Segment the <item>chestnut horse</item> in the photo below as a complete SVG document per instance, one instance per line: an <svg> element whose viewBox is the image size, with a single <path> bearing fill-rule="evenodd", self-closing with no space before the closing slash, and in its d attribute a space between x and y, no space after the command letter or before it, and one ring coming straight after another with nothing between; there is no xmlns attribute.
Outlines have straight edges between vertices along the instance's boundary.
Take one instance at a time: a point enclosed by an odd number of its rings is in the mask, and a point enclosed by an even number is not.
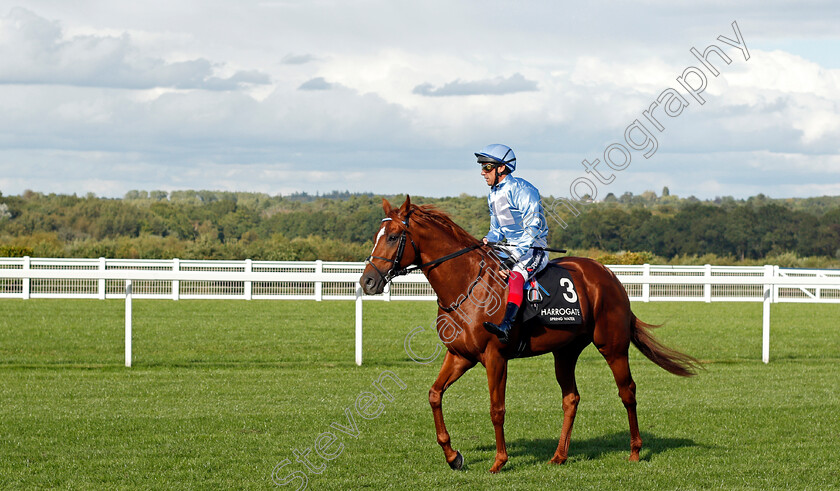
<svg viewBox="0 0 840 491"><path fill-rule="evenodd" d="M483 327L484 320L499 324L504 316L507 283L499 275L500 263L493 252L453 222L448 216L432 207L412 205L408 196L401 207L395 208L383 198L384 218L360 282L365 294L379 294L393 277L420 268L438 296L437 330L447 349L440 372L429 393L438 441L450 466L459 470L463 464L463 456L451 446L442 411L442 396L446 389L479 362L486 368L491 402L490 412L496 439L496 456L490 472L498 472L508 460L504 436L505 394L508 360L516 356L535 356L551 352L554 356L556 378L562 390L563 423L558 446L550 462L559 464L567 461L571 432L580 398L575 379L575 366L580 352L592 342L606 360L614 376L621 400L627 410L630 430L630 461L637 461L642 444L636 414L635 384L631 376L628 360L628 349L631 342L649 359L664 369L679 376L691 376L700 365L696 359L663 346L651 334L648 328L655 327L641 322L632 312L626 291L613 273L598 262L584 258L568 257L553 261L570 272L578 293L583 321L581 325L552 329L533 321L515 326L508 346L503 344ZM519 350L520 334L528 333L525 351Z"/></svg>

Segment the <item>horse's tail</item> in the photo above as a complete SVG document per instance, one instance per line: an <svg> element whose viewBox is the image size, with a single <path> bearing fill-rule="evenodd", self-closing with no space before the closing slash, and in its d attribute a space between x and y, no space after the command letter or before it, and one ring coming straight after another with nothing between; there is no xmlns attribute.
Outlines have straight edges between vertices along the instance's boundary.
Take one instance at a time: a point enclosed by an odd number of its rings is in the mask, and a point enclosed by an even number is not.
<svg viewBox="0 0 840 491"><path fill-rule="evenodd" d="M661 326L648 324L640 320L633 315L631 329L631 341L641 353L660 367L673 374L686 377L695 375L696 370L703 368L700 361L688 355L667 347L654 337L650 329Z"/></svg>

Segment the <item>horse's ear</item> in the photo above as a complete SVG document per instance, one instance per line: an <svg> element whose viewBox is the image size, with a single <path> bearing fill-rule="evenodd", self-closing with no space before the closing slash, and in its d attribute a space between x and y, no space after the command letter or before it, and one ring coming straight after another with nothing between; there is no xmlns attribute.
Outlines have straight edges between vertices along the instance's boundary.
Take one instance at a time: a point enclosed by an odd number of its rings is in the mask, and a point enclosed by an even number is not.
<svg viewBox="0 0 840 491"><path fill-rule="evenodd" d="M410 209L411 204L409 195L406 195L406 197L405 202L401 205L400 209L400 213L403 215Z"/></svg>
<svg viewBox="0 0 840 491"><path fill-rule="evenodd" d="M386 216L391 213L393 209L392 205L390 203L387 199L383 198L382 199L382 207L384 212Z"/></svg>

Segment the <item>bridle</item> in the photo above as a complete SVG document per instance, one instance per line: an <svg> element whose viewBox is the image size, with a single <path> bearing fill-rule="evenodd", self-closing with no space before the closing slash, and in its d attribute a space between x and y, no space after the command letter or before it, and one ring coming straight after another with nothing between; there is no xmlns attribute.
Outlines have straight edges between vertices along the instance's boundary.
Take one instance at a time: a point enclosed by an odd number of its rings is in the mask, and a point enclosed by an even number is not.
<svg viewBox="0 0 840 491"><path fill-rule="evenodd" d="M427 267L434 267L444 262L482 247L482 243L474 244L435 260L420 264L420 256L419 249L408 233L410 221L410 217L415 208L410 208L402 222L405 227L400 234L397 252L394 259L371 255L365 260L365 264L370 265L376 271L386 284L396 277L404 275L416 270L421 270ZM400 266L407 241L410 241L415 253L415 258L414 262L404 267ZM391 267L384 273L370 260L379 259L391 263ZM392 221L392 218L386 217L381 222Z"/></svg>
<svg viewBox="0 0 840 491"><path fill-rule="evenodd" d="M411 271L410 267L419 261L419 250L411 237L407 234L409 223L409 219L414 209L410 209L407 213L403 221L404 228L400 234L397 252L393 259L374 255L372 254L365 260L365 264L370 265L380 276L386 284L396 277L407 274ZM400 266L407 239L410 240L415 252L415 262L405 268ZM379 259L391 263L391 267L384 273L370 260L372 259ZM381 220L383 223L387 221L392 221L392 218L387 217Z"/></svg>

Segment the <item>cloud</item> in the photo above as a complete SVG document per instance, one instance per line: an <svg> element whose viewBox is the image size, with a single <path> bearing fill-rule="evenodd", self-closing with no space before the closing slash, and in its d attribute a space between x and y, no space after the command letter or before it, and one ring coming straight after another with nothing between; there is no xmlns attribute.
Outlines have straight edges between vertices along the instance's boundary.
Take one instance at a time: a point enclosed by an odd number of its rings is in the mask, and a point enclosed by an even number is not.
<svg viewBox="0 0 840 491"><path fill-rule="evenodd" d="M309 54L303 54L299 55L291 54L287 54L281 61L282 64L293 65L300 65L312 62L319 59L313 55Z"/></svg>
<svg viewBox="0 0 840 491"><path fill-rule="evenodd" d="M805 55L834 51L839 39L829 2L766 9L756 0L744 4L680 5L659 0L626 6L591 1L569 10L546 0L498 9L480 9L480 2L418 4L395 10L384 0L363 3L275 1L267 7L213 0L200 4L154 0L137 3L84 1L85 8L65 8L61 2L34 2L32 7L0 11L0 187L7 194L32 189L118 196L130 189L222 187L243 190L327 192L336 189L441 195L482 194L487 188L476 173L471 152L494 140L512 145L521 161L519 172L548 194L567 195L570 181L585 174L581 160L602 159L605 146L624 141L624 128L644 114L665 88L676 88L690 103L679 117L655 111L665 131L652 130L660 149L650 160L634 150L632 163L605 192L660 190L664 184L679 195L749 194L798 195L832 191L840 152L840 62L830 65ZM688 66L702 66L687 49L702 49L715 42L733 59L729 66L712 55L721 76L709 76L703 105L688 96L675 79ZM733 39L732 20L737 19L752 56L747 62L738 51L715 40L722 34ZM505 36L477 36L463 25L492 25L502 14L507 20ZM814 43L805 54L790 47L793 38ZM357 182L344 174L348 168L365 173ZM429 168L423 179L406 169ZM508 94L514 97L453 97Z"/></svg>
<svg viewBox="0 0 840 491"><path fill-rule="evenodd" d="M322 77L316 77L305 82L298 87L298 90L329 90L333 88L334 84L329 83Z"/></svg>
<svg viewBox="0 0 840 491"><path fill-rule="evenodd" d="M331 90L317 91L278 87L261 99L255 98L245 91L165 91L152 97L130 91L68 86L26 85L0 85L0 175L7 173L8 166L17 166L34 173L30 166L33 158L9 153L9 149L27 150L32 157L41 149L70 151L71 158L59 157L57 153L42 153L40 159L53 159L56 165L72 167L89 159L91 152L104 152L116 163L126 155L147 162L160 161L173 168L201 167L206 163L235 163L274 162L294 154L303 154L305 158L296 162L305 167L328 169L347 159L346 153L362 154L359 162L381 161L378 153L385 147L405 145L414 138L410 113L400 106L390 103L374 93L361 93L336 83Z"/></svg>
<svg viewBox="0 0 840 491"><path fill-rule="evenodd" d="M453 96L476 95L502 95L523 92L538 91L537 83L527 79L519 73L515 73L507 78L501 77L472 81L463 81L459 79L449 82L438 88L429 83L420 84L413 89L414 94L426 96Z"/></svg>
<svg viewBox="0 0 840 491"><path fill-rule="evenodd" d="M205 79L201 88L208 90L235 90L248 85L267 85L271 83L271 79L267 74L254 70L248 71L238 71L228 78L210 77Z"/></svg>
<svg viewBox="0 0 840 491"><path fill-rule="evenodd" d="M0 43L0 84L61 85L131 89L142 90L156 88L221 90L234 90L254 85L270 84L270 76L258 71L236 71L232 76L222 77L215 74L216 64L203 58L184 61L170 62L160 58L145 56L126 32L119 36L107 35L81 35L67 38L58 23L47 20L23 8L17 7L0 20L2 39Z"/></svg>

